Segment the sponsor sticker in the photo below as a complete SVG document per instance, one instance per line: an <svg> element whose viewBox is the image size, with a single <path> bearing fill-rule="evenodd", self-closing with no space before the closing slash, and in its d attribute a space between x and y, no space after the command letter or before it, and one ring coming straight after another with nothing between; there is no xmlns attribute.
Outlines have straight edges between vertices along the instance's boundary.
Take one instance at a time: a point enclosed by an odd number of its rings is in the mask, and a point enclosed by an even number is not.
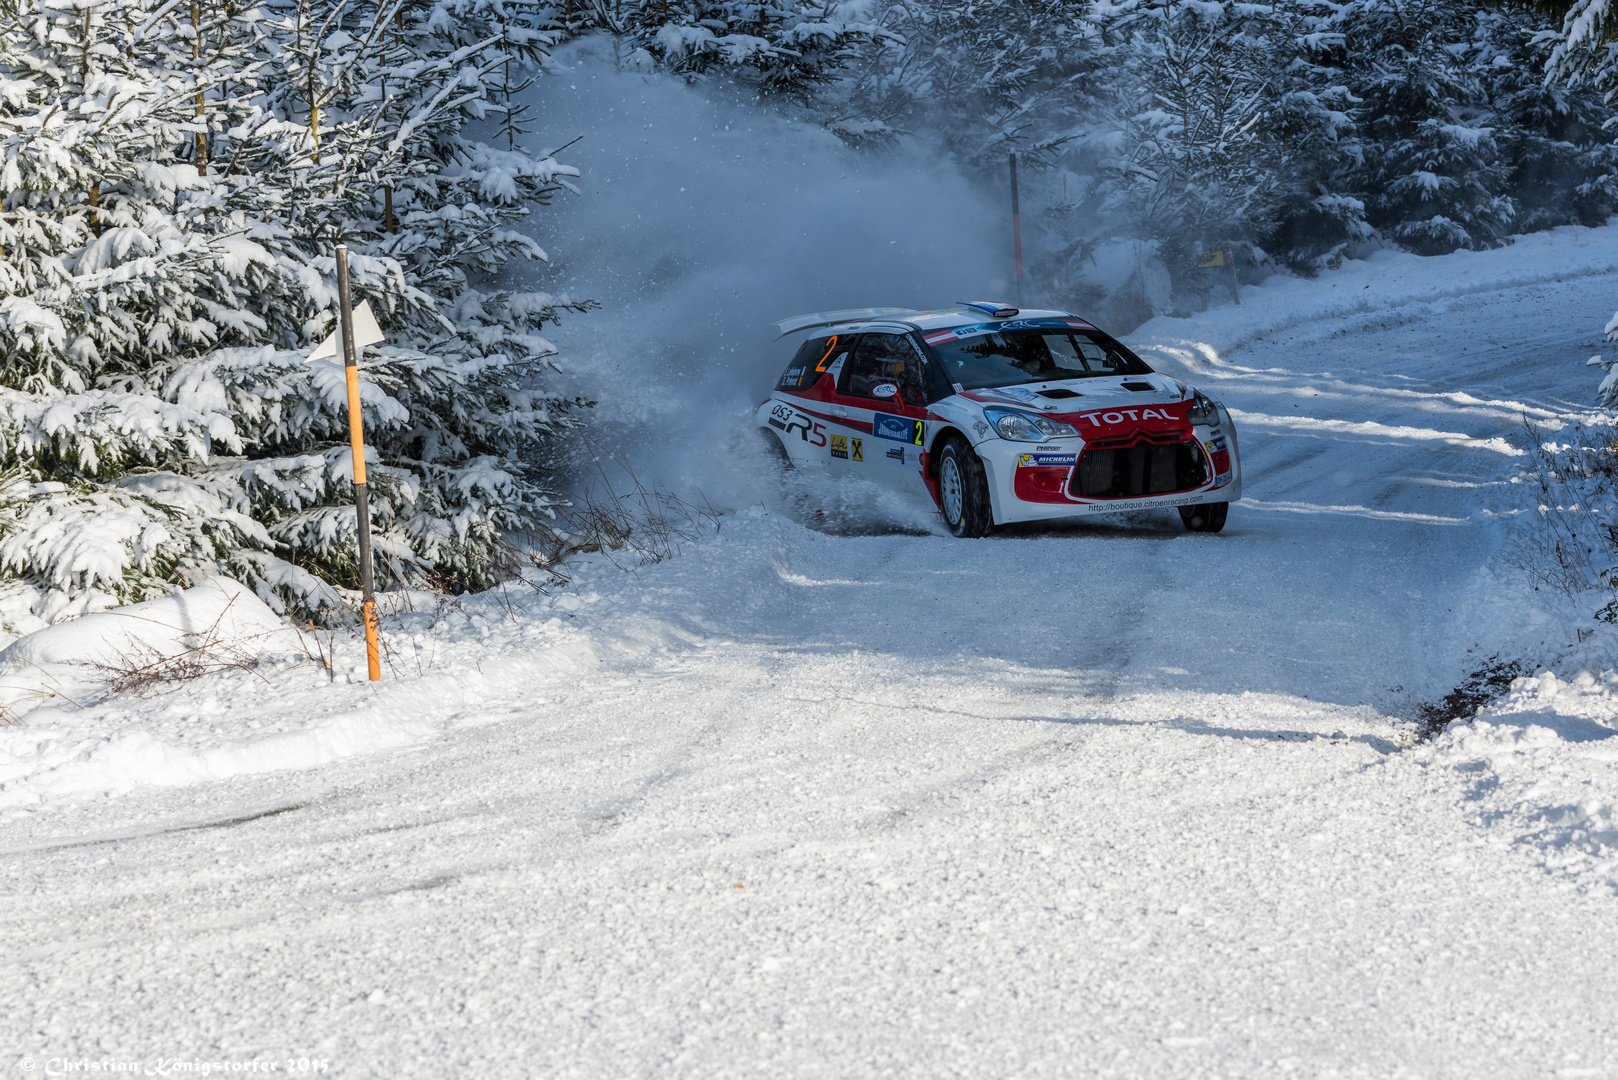
<svg viewBox="0 0 1618 1080"><path fill-rule="evenodd" d="M863 462L863 454L862 439L856 437L851 439L851 452L852 460L858 462Z"/></svg>
<svg viewBox="0 0 1618 1080"><path fill-rule="evenodd" d="M924 422L890 414L875 413L873 417L873 428L872 433L874 437L919 446L923 444L924 430Z"/></svg>
<svg viewBox="0 0 1618 1080"><path fill-rule="evenodd" d="M1118 425L1124 423L1126 418L1131 421L1139 422L1151 419L1173 422L1178 419L1174 415L1160 409L1148 408L1140 409L1132 408L1112 411L1101 411L1084 414L1080 417L1081 422L1087 422L1097 427Z"/></svg>
<svg viewBox="0 0 1618 1080"><path fill-rule="evenodd" d="M782 403L776 403L772 408L767 422L787 435L797 430L801 439L817 447L826 446L826 438L823 424L799 413Z"/></svg>
<svg viewBox="0 0 1618 1080"><path fill-rule="evenodd" d="M811 421L788 406L778 403L772 407L768 422L784 433L789 434L795 430L799 431L802 437L806 439L811 426Z"/></svg>
<svg viewBox="0 0 1618 1080"><path fill-rule="evenodd" d="M1217 436L1208 443L1210 451L1217 452L1227 450L1227 444L1224 436Z"/></svg>
<svg viewBox="0 0 1618 1080"><path fill-rule="evenodd" d="M833 458L849 459L848 438L842 435L830 435L830 453Z"/></svg>
<svg viewBox="0 0 1618 1080"><path fill-rule="evenodd" d="M981 396L994 397L1019 403L1040 404L1041 400L1034 391L1021 387L1008 387L1004 388L990 388L978 391Z"/></svg>
<svg viewBox="0 0 1618 1080"><path fill-rule="evenodd" d="M883 398L893 397L898 391L897 385L890 383L884 383L876 385L872 388L871 392L874 397Z"/></svg>
<svg viewBox="0 0 1618 1080"><path fill-rule="evenodd" d="M1018 467L1070 467L1075 464L1076 454L1049 454L1034 453L1018 455Z"/></svg>
<svg viewBox="0 0 1618 1080"><path fill-rule="evenodd" d="M1069 318L1048 318L1040 319L1013 320L993 323L974 324L931 332L924 335L923 340L930 345L937 345L961 339L1012 330L1029 329L1094 329L1091 325L1081 320Z"/></svg>
<svg viewBox="0 0 1618 1080"><path fill-rule="evenodd" d="M1198 494L1176 498L1166 498L1149 496L1131 499L1118 500L1126 505L1119 506L1111 502L1089 503L1080 504L1080 509L1086 512L1104 512L1155 507L1186 506L1207 502L1205 495Z"/></svg>
<svg viewBox="0 0 1618 1080"><path fill-rule="evenodd" d="M887 458L895 461L901 465L905 463L905 449L901 447L888 449L885 454Z"/></svg>

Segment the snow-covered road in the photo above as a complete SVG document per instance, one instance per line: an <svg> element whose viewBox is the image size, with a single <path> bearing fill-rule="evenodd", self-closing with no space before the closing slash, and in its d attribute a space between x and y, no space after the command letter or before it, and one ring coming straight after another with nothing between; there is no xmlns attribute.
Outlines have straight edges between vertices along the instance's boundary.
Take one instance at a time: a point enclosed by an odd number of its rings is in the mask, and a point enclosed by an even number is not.
<svg viewBox="0 0 1618 1080"><path fill-rule="evenodd" d="M32 714L30 727L0 734L1 1043L35 1059L327 1060L338 1075L735 1076L1618 1076L1618 902L1611 848L1535 834L1537 779L1510 780L1525 754L1582 792L1589 821L1610 823L1618 772L1599 723L1581 739L1513 735L1487 752L1407 747L1412 706L1439 697L1493 653L1546 635L1496 563L1522 414L1553 423L1584 413L1596 379L1582 367L1618 294L1616 233L1603 229L1505 253L1362 264L1316 281L1279 284L1193 322L1154 321L1134 339L1151 360L1222 395L1241 425L1247 496L1220 537L1186 536L1171 514L1120 525L1020 528L974 543L936 535L825 535L761 509L742 510L673 560L629 574L601 561L583 569L572 592L398 619L395 642L425 659L378 689L291 671L271 683L224 678L183 695ZM242 766L268 737L291 772ZM196 784L197 767L228 749L231 778Z"/></svg>

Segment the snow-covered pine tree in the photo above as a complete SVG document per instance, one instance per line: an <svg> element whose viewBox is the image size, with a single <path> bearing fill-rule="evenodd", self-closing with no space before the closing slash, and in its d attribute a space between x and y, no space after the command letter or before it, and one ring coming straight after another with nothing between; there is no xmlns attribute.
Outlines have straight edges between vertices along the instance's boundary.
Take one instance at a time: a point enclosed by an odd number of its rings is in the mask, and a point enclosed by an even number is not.
<svg viewBox="0 0 1618 1080"><path fill-rule="evenodd" d="M1261 241L1270 254L1299 272L1312 273L1336 264L1350 245L1370 239L1376 232L1366 219L1366 203L1352 191L1353 170L1364 158L1358 123L1361 103L1349 90L1344 72L1346 42L1330 25L1337 6L1325 0L1303 0L1273 7L1271 17L1281 21L1276 33L1278 52L1271 60L1271 82L1276 120L1269 130L1277 148L1280 173L1273 228Z"/></svg>
<svg viewBox="0 0 1618 1080"><path fill-rule="evenodd" d="M770 101L806 106L812 104L822 88L844 77L846 66L871 44L888 36L872 22L845 17L837 0L627 0L594 0L593 22L617 36L637 62L693 78L718 75L729 76Z"/></svg>
<svg viewBox="0 0 1618 1080"><path fill-rule="evenodd" d="M1154 240L1180 292L1195 287L1194 253L1235 246L1260 251L1285 218L1306 215L1334 222L1339 236L1359 230L1359 204L1334 193L1329 184L1348 150L1351 98L1327 67L1313 61L1304 46L1322 37L1295 7L1178 0L1128 0L1097 10L1098 26L1110 45L1118 127L1107 139L1114 205L1124 219L1138 222L1143 234ZM1295 235L1287 242L1301 252L1309 249Z"/></svg>
<svg viewBox="0 0 1618 1080"><path fill-rule="evenodd" d="M470 135L507 117L511 67L533 71L549 40L538 8L509 3L497 11L468 2L260 7L197 3L189 9L155 0L104 0L72 6L37 0L0 15L0 194L0 267L8 293L0 312L0 465L7 469L0 546L5 623L15 632L76 610L136 599L219 570L250 580L270 601L305 612L336 600L355 572L341 368L303 359L335 318L332 245L350 244L356 286L378 312L391 341L364 363L365 399L382 578L476 588L499 576L508 557L504 534L539 522L549 504L534 445L568 423L568 406L534 389L534 376L555 350L536 333L544 322L580 305L489 284L511 259L544 257L514 226L573 170Z"/></svg>
<svg viewBox="0 0 1618 1080"><path fill-rule="evenodd" d="M1418 253L1435 253L1494 246L1511 230L1516 209L1505 191L1509 168L1500 151L1500 140L1509 137L1502 118L1492 112L1469 55L1479 16L1478 7L1439 0L1350 0L1332 21L1346 42L1346 72L1350 89L1363 103L1361 126L1365 155L1354 184L1364 195L1370 222L1384 234Z"/></svg>
<svg viewBox="0 0 1618 1080"><path fill-rule="evenodd" d="M536 330L575 305L541 293L510 292L490 285L513 259L545 259L537 243L511 227L558 191L574 171L519 149L511 72L533 72L553 39L542 7L517 1L495 7L472 0L361 5L330 0L283 11L276 18L282 71L267 92L268 112L303 123L307 143L266 142L252 164L257 173L286 178L259 193L281 222L319 279L283 317L313 340L328 331L334 314L330 248L341 238L350 245L353 287L371 302L391 340L361 370L379 397L366 407L369 442L381 458L371 486L378 552L387 552L387 571L404 580L434 579L455 587L486 587L506 570L504 535L533 525L549 506L534 442L564 425L570 405L533 389L533 381L554 349ZM319 496L312 500L300 489L252 488L275 539L341 573L353 534L338 409L307 430L285 427L263 433L267 451L292 459L318 442L328 457ZM470 137L475 124L504 146Z"/></svg>
<svg viewBox="0 0 1618 1080"><path fill-rule="evenodd" d="M849 96L863 113L880 117L898 127L927 134L964 167L999 177L1012 150L1028 165L1049 164L1097 105L1095 82L1099 74L1088 18L1089 0L1010 0L1004 4L962 3L957 0L895 0L880 9L879 20L897 36L889 48L874 50L858 72Z"/></svg>
<svg viewBox="0 0 1618 1080"><path fill-rule="evenodd" d="M1518 211L1513 226L1524 233L1568 224L1601 225L1618 207L1618 127L1611 125L1612 111L1602 102L1600 91L1585 85L1568 85L1543 77L1554 39L1551 21L1533 8L1508 7L1481 13L1471 52L1471 65L1478 72L1490 106L1507 136L1497 141L1510 170L1506 187Z"/></svg>
<svg viewBox="0 0 1618 1080"><path fill-rule="evenodd" d="M1551 81L1592 87L1606 95L1604 99L1609 105L1618 99L1618 6L1611 0L1575 0L1567 12L1547 67L1547 77ZM1607 394L1618 381L1609 376L1609 382L1603 384L1603 404L1618 405L1618 391ZM1618 342L1618 312L1603 328L1607 341ZM1613 115L1604 122L1608 129L1618 128L1618 115Z"/></svg>
<svg viewBox="0 0 1618 1080"><path fill-rule="evenodd" d="M251 29L235 23L220 47L200 56L192 43L204 18L157 17L151 3L110 0L92 5L39 3L0 10L0 74L6 108L0 111L0 268L6 298L0 302L0 466L6 469L7 512L0 519L0 621L20 630L75 610L142 596L202 571L227 553L269 542L262 526L203 486L186 482L184 492L163 492L163 476L245 447L228 416L179 404L163 396L161 366L172 354L203 351L251 318L222 297L250 279L254 253L209 193L216 183L203 177L208 128L240 117L248 108L222 74L234 70L252 78L253 64L238 48Z"/></svg>
<svg viewBox="0 0 1618 1080"><path fill-rule="evenodd" d="M1588 85L1604 93L1609 104L1618 101L1618 5L1611 0L1574 0L1568 7L1547 64L1548 78L1564 83Z"/></svg>

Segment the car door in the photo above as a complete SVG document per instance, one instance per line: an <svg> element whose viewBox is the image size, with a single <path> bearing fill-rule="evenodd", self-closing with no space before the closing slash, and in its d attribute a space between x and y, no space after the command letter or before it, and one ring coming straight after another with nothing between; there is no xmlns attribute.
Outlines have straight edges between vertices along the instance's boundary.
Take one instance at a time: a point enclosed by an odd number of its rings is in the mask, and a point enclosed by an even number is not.
<svg viewBox="0 0 1618 1080"><path fill-rule="evenodd" d="M907 333L868 332L862 336L838 376L835 414L862 433L857 445L849 444L849 468L878 481L908 489L926 490L921 478L921 453L924 446L926 403L922 355Z"/></svg>

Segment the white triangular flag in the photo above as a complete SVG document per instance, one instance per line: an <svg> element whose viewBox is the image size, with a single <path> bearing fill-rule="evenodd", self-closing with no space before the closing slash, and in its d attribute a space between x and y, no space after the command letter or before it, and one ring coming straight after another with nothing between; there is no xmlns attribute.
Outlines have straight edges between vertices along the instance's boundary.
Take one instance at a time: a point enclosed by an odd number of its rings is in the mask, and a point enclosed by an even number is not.
<svg viewBox="0 0 1618 1080"><path fill-rule="evenodd" d="M368 299L353 310L352 321L355 338L356 357L359 350L366 346L383 342L385 338L371 311ZM310 353L308 359L312 361L325 358L337 358L340 354L339 327Z"/></svg>

